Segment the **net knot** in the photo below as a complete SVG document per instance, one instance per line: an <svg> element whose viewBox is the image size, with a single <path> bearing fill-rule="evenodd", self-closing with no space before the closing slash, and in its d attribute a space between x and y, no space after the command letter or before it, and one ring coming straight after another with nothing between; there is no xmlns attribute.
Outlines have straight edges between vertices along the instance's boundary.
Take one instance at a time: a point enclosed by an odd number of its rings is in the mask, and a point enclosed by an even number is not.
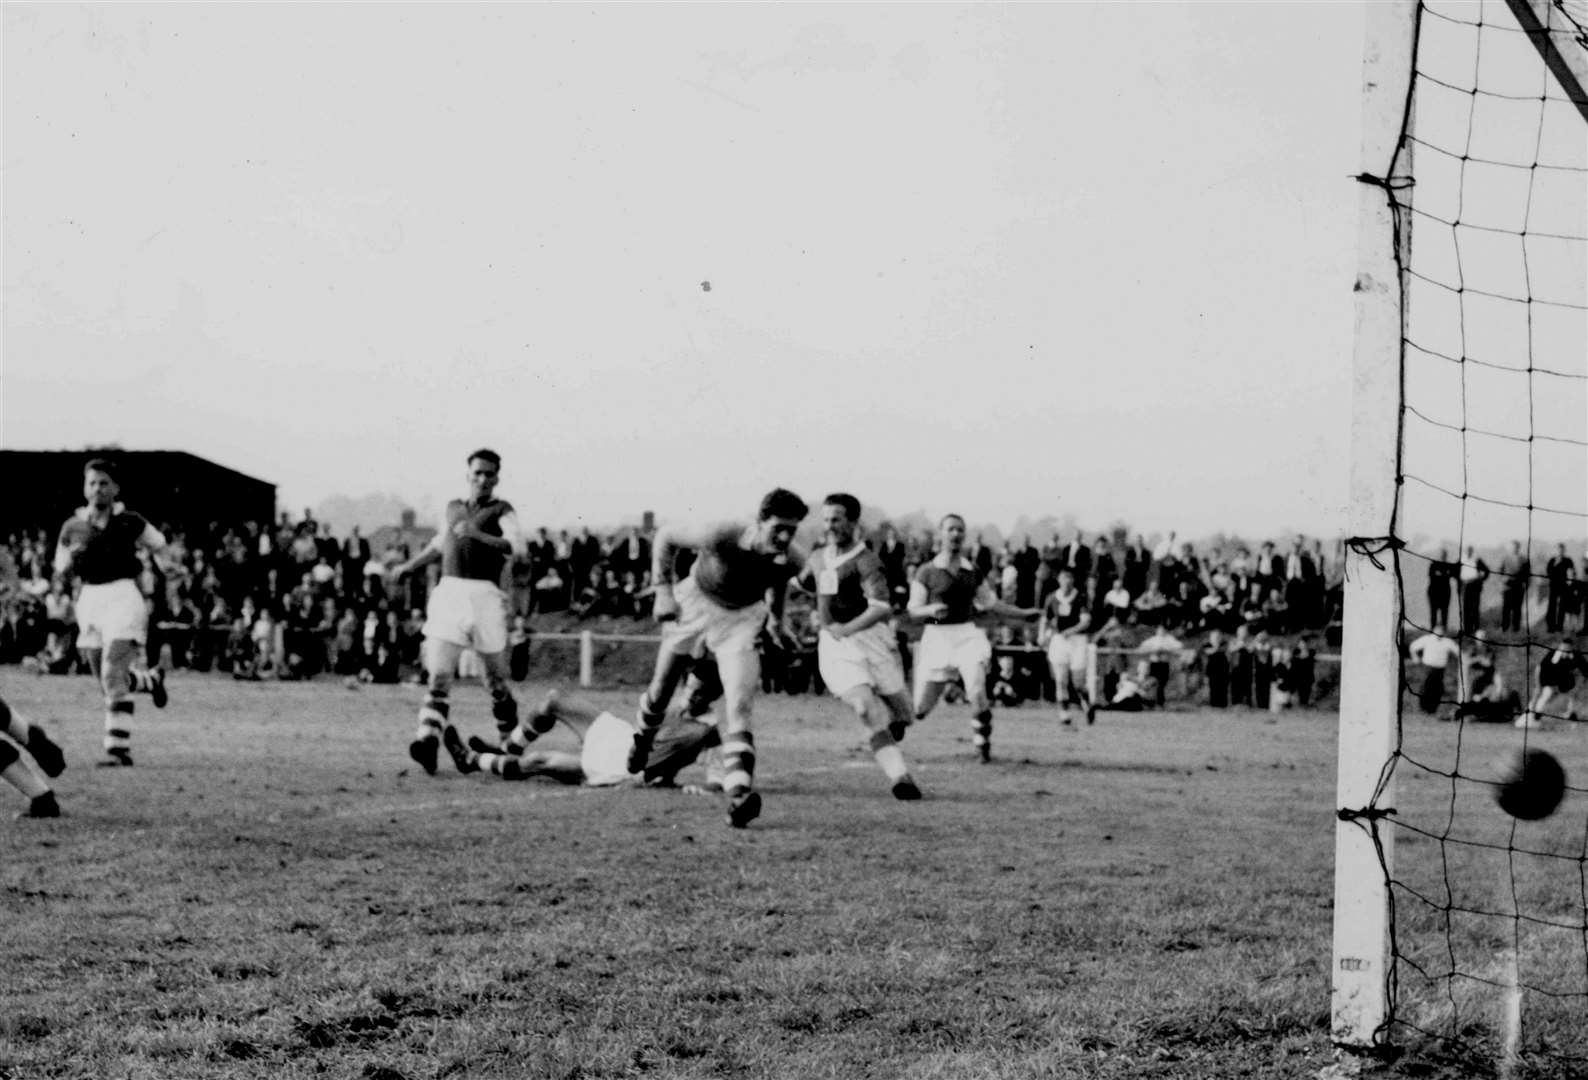
<svg viewBox="0 0 1588 1080"><path fill-rule="evenodd" d="M1366 557L1378 570L1386 569L1377 556L1386 551L1397 551L1405 548L1405 542L1397 536L1390 536L1373 537L1353 536L1345 539L1344 544L1348 549Z"/></svg>
<svg viewBox="0 0 1588 1080"><path fill-rule="evenodd" d="M1409 190L1414 186L1415 182L1411 176L1379 176L1365 172L1359 174L1354 178L1360 183L1381 188L1387 192L1393 193L1399 191Z"/></svg>
<svg viewBox="0 0 1588 1080"><path fill-rule="evenodd" d="M1386 819L1396 814L1396 810L1392 808L1383 808L1370 806L1361 809L1343 808L1338 809L1336 815L1338 820L1343 822L1366 821L1371 823Z"/></svg>

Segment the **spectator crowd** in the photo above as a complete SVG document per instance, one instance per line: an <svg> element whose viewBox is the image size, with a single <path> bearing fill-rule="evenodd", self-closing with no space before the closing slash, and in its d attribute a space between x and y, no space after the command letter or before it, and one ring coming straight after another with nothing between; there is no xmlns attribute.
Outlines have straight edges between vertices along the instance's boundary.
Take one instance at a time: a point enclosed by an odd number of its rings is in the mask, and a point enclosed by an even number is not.
<svg viewBox="0 0 1588 1080"><path fill-rule="evenodd" d="M389 573L433 535L409 521L367 539L356 526L341 536L307 512L298 520L285 513L276 523L213 524L199 531L164 530L171 547L156 560L144 555L140 583L151 605L149 661L156 664L165 650L174 666L222 671L244 679L301 679L327 674L378 682L397 682L418 672L424 606L439 569L398 578ZM1340 618L1343 548L1298 536L1284 543L1197 545L1170 536L1150 546L1142 536L1098 535L1090 545L1073 531L1039 546L1028 537L993 547L974 536L966 554L999 598L1027 609L1041 606L1067 569L1084 592L1099 645L1133 648L1150 635L1199 637L1179 650L1214 704L1268 704L1268 685L1304 701L1311 685L1310 658ZM532 629L549 624L650 619L651 543L644 531L631 527L607 534L539 528L504 583L511 607L515 676L523 678ZM51 673L79 669L71 583L53 579L54 537L41 531L9 537L0 551L0 663L27 662ZM1503 629L1520 624L1530 583L1540 584L1548 629L1582 632L1588 563L1578 570L1562 546L1540 574L1532 573L1518 543L1494 572L1469 547L1459 561L1443 554L1431 564L1427 587L1431 625L1444 625L1453 598L1465 625L1476 626L1488 580L1499 578ZM1004 624L994 632L1001 659L992 676L1003 698L1051 696L1034 625ZM913 570L934 555L930 532L908 535L885 523L872 538L897 608L904 608ZM770 656L767 664L769 689L811 685L815 665L798 656ZM815 641L805 605L791 606L797 635ZM1115 680L1142 681L1135 671L1106 670L1110 700ZM1148 677L1146 698L1162 702L1163 686ZM1299 651L1306 680L1286 674Z"/></svg>

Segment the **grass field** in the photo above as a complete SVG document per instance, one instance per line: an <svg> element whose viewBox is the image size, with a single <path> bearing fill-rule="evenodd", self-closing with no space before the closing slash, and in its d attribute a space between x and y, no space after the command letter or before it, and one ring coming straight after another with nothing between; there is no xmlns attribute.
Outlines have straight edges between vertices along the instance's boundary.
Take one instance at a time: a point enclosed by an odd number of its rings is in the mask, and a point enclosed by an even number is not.
<svg viewBox="0 0 1588 1080"><path fill-rule="evenodd" d="M26 677L10 669L0 685L10 703L51 725L72 761L58 785L66 818L0 827L0 1078L367 1077L708 1078L1316 1077L1329 1068L1329 955L1335 750L1332 714L1179 711L1100 717L1096 728L1064 729L1044 706L999 713L993 765L973 762L963 706L942 708L905 742L927 800L893 802L853 720L825 698L766 698L757 714L764 817L743 833L725 828L717 802L662 790L592 790L416 770L406 759L418 688L235 683L217 676L175 675L172 707L158 713L139 701L133 770L97 770L97 702L87 679ZM1472 1001L1474 1056L1423 1047L1370 1071L1392 1077L1485 1075L1491 1009ZM1524 834L1538 844L1582 844L1583 795L1574 792L1562 812ZM1560 1076L1578 1067L1535 1057L1542 1040L1571 1041L1554 1019L1528 1036L1522 1076ZM1403 805L1438 816L1451 784L1431 774L1404 784ZM1512 741L1518 731L1467 727L1461 734L1472 761ZM1581 733L1541 734L1578 778L1588 773ZM490 726L482 690L464 687L453 710L465 730ZM1457 728L1421 721L1413 737L1432 755ZM1488 829L1510 826L1482 796L1471 812ZM589 695L626 715L631 690ZM1586 1010L1569 999L1565 1027Z"/></svg>

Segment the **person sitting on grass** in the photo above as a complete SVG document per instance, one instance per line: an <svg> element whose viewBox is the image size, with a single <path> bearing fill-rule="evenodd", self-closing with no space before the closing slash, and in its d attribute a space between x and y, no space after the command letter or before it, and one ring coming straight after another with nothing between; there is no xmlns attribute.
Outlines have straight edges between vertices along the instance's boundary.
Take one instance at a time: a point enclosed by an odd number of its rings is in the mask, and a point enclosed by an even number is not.
<svg viewBox="0 0 1588 1080"><path fill-rule="evenodd" d="M1515 719L1515 726L1522 728L1541 728L1545 719L1564 719L1572 722L1579 718L1572 701L1572 695L1578 674L1588 675L1588 655L1574 648L1570 637L1562 636L1555 647L1541 661L1538 668L1538 690L1527 710ZM1557 698L1564 700L1561 704L1555 705ZM1554 712L1548 711L1553 704Z"/></svg>
<svg viewBox="0 0 1588 1080"><path fill-rule="evenodd" d="M1110 693L1094 706L1097 711L1141 712L1152 706L1153 677L1146 673L1147 663L1143 660L1135 672L1125 670L1118 672Z"/></svg>

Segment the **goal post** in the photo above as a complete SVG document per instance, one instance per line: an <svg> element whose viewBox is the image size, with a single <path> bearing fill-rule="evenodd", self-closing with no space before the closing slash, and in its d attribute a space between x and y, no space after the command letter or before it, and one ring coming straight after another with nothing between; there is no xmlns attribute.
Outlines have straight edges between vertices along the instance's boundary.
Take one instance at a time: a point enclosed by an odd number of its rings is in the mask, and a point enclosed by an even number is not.
<svg viewBox="0 0 1588 1080"><path fill-rule="evenodd" d="M1398 639L1401 611L1393 538L1397 503L1405 254L1410 244L1410 218L1397 208L1397 190L1410 173L1411 143L1401 138L1410 118L1418 8L1415 0L1384 0L1366 6L1357 276L1354 284L1356 327L1353 367L1349 534L1345 559L1335 841L1331 1031L1335 1043L1357 1049L1372 1048L1384 1039L1391 1013L1392 916L1389 883L1393 859L1393 831L1379 826L1381 816L1393 808L1393 765L1401 678Z"/></svg>
<svg viewBox="0 0 1588 1080"><path fill-rule="evenodd" d="M1588 532L1588 0L1376 0L1365 7L1351 432L1336 789L1331 1035L1337 1046L1354 1051L1438 1049L1480 1073L1559 1076L1588 1065L1588 820L1577 810L1537 820L1511 817L1495 797L1508 758L1537 741L1564 756L1571 798L1587 797L1588 751L1567 734L1575 703L1555 704L1543 659L1588 655L1588 632L1568 556ZM1408 680L1406 640L1419 660L1416 680Z"/></svg>

